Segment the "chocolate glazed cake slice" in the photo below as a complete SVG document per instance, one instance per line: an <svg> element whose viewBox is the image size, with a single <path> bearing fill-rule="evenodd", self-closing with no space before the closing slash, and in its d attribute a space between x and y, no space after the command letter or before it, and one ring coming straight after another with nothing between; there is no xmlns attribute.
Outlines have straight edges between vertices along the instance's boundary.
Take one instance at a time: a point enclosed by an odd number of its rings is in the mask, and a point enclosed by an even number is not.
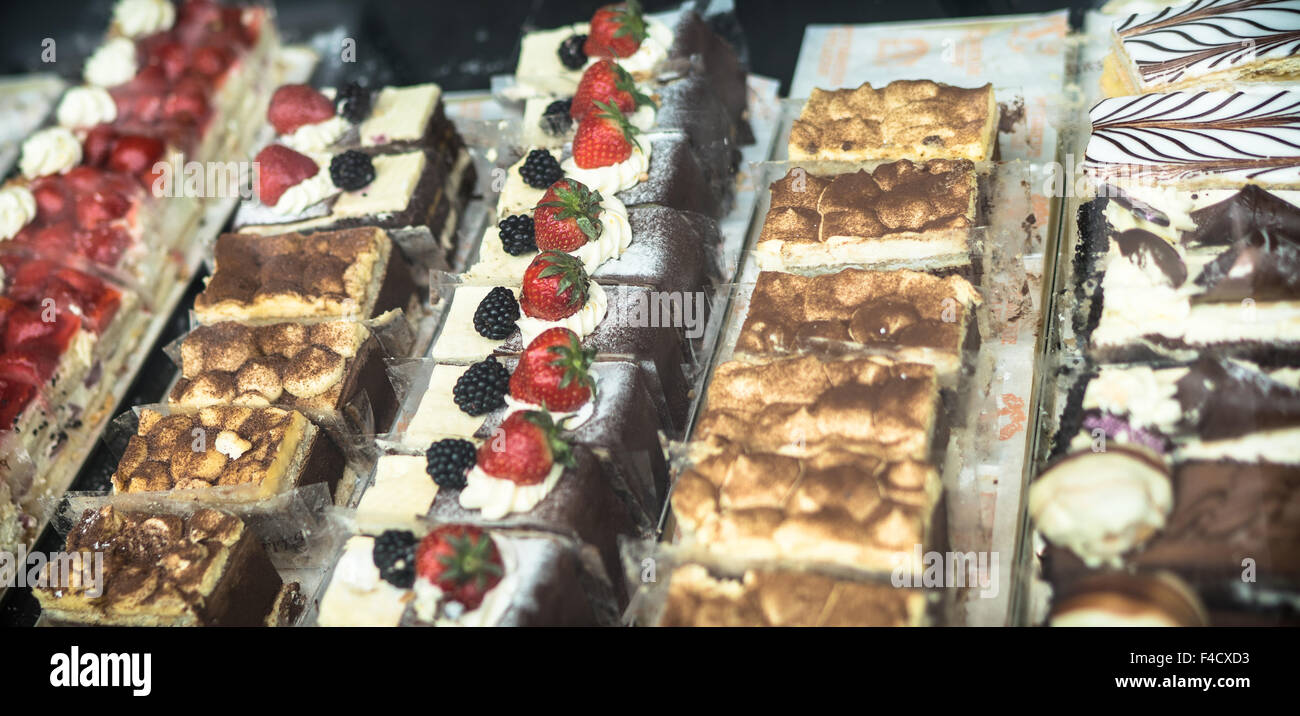
<svg viewBox="0 0 1300 716"><path fill-rule="evenodd" d="M120 509L110 505L94 510L86 510L67 535L64 550L87 556L86 567L93 565L89 555L103 556L102 582L86 581L75 570L65 576L75 583L53 584L33 590L47 618L57 623L100 626L263 626L271 615L283 583L255 535L234 515L210 509L200 509L188 514L158 513ZM48 563L44 573L47 579L56 579Z"/></svg>

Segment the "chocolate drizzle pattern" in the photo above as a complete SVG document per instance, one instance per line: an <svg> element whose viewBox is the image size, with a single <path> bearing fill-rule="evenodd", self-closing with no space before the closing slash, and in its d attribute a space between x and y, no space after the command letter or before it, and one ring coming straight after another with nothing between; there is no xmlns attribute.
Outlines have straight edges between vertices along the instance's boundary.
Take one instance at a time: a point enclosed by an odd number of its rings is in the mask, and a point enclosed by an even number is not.
<svg viewBox="0 0 1300 716"><path fill-rule="evenodd" d="M1132 15L1116 26L1115 30L1129 56L1135 63L1144 87L1165 85L1275 58L1287 58L1300 50L1300 0L1198 0L1187 5L1165 8L1153 13Z"/></svg>
<svg viewBox="0 0 1300 716"><path fill-rule="evenodd" d="M1218 175L1232 179L1288 183L1300 182L1300 92L1279 91L1270 93L1226 92L1180 92L1105 99L1091 109L1092 132L1085 155L1084 169L1092 178L1102 181L1141 178L1152 180L1178 180L1204 175Z"/></svg>

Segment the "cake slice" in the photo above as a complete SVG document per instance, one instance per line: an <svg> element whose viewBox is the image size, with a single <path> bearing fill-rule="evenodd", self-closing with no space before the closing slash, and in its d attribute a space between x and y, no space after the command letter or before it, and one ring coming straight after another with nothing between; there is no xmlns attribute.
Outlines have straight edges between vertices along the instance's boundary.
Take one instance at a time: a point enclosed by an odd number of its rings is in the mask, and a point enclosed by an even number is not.
<svg viewBox="0 0 1300 716"><path fill-rule="evenodd" d="M928 363L935 367L941 387L952 389L957 386L958 378L980 347L979 327L973 310L982 302L978 290L958 275L939 278L928 274L905 270L883 272L845 269L837 273L810 277L770 271L760 272L751 295L745 320L736 342L735 355L752 359L803 353L830 355L861 351L882 353L907 362Z"/></svg>
<svg viewBox="0 0 1300 716"><path fill-rule="evenodd" d="M1085 174L1095 182L1120 185L1173 185L1184 189L1233 188L1249 183L1276 188L1300 188L1300 93L1262 86L1242 91L1175 92L1103 99L1090 110L1092 129L1083 164Z"/></svg>
<svg viewBox="0 0 1300 716"><path fill-rule="evenodd" d="M833 448L802 459L745 450L734 444L689 466L674 486L671 505L681 533L680 546L700 548L716 559L831 565L881 573L896 573L903 568L920 576L925 566L916 562L916 555L943 547L940 541L942 514L936 510L941 488L938 474L932 466L912 460L890 462Z"/></svg>
<svg viewBox="0 0 1300 716"><path fill-rule="evenodd" d="M877 90L867 82L855 89L813 90L791 129L788 151L790 161L820 160L846 162L885 159L910 159L920 161L938 158L986 161L995 159L999 114L991 83L975 88L955 87L927 80L897 80Z"/></svg>
<svg viewBox="0 0 1300 716"><path fill-rule="evenodd" d="M258 539L238 516L211 509L198 509L189 513L139 511L108 505L85 511L67 534L64 550L85 556L88 568L102 556L102 584L72 572L73 584L51 584L33 590L46 618L58 623L92 626L263 626L270 615L283 584ZM50 562L43 573L47 579L54 579Z"/></svg>
<svg viewBox="0 0 1300 716"><path fill-rule="evenodd" d="M299 412L273 407L253 408L221 405L203 408L195 412L163 413L153 409L141 410L137 432L131 438L111 479L115 493L179 491L179 496L237 502L255 502L306 484L325 483L333 492L345 470L345 458L331 438Z"/></svg>
<svg viewBox="0 0 1300 716"><path fill-rule="evenodd" d="M393 530L350 538L338 560L321 599L318 626L594 626L602 622L596 616L609 610L588 592L590 580L572 547L551 537L491 531L460 525L436 527L422 538L409 531ZM435 566L437 561L419 556L444 551L450 555L476 548L487 553L485 587L475 586L478 577L468 574L449 574Z"/></svg>
<svg viewBox="0 0 1300 716"><path fill-rule="evenodd" d="M1106 57L1101 86L1109 97L1188 89L1194 87L1229 89L1242 82L1287 82L1300 77L1300 62L1294 57L1300 49L1300 3L1289 1L1202 0L1149 12L1132 14L1112 25L1112 52Z"/></svg>
<svg viewBox="0 0 1300 716"><path fill-rule="evenodd" d="M214 252L214 272L195 301L194 311L201 323L304 318L366 319L400 307L410 316L419 312L420 296L410 266L384 230L372 226L311 234L292 233L265 237L227 233L219 237Z"/></svg>
<svg viewBox="0 0 1300 716"><path fill-rule="evenodd" d="M796 168L770 186L771 202L755 251L760 267L768 270L853 264L931 270L956 268L970 271L973 263L971 245L977 220L978 181L972 163L962 160L933 160L920 164L904 160L849 174L818 176Z"/></svg>
<svg viewBox="0 0 1300 716"><path fill-rule="evenodd" d="M1055 596L1048 624L1053 627L1199 627L1210 625L1206 609L1189 586L1172 574L1138 575L1109 572L1083 579L1062 594Z"/></svg>
<svg viewBox="0 0 1300 716"><path fill-rule="evenodd" d="M169 404L189 411L224 404L254 407L269 405L298 410L316 421L338 421L344 408L364 392L376 431L386 430L396 415L397 399L386 373L385 356L379 340L365 324L349 321L325 321L314 323L278 323L255 326L226 321L194 329L180 343L181 373L169 396Z"/></svg>
<svg viewBox="0 0 1300 716"><path fill-rule="evenodd" d="M742 627L924 626L930 622L928 599L920 589L898 588L879 582L858 582L793 571L746 570L741 578L712 574L702 565L688 564L674 569L671 575L666 602L656 622L656 626L671 627L701 626Z"/></svg>
<svg viewBox="0 0 1300 716"><path fill-rule="evenodd" d="M930 461L947 445L947 418L940 409L935 373L932 366L897 362L878 356L828 361L806 356L761 363L729 361L716 366L694 431L695 451L702 454L735 444L751 450L803 458L833 447L888 460Z"/></svg>

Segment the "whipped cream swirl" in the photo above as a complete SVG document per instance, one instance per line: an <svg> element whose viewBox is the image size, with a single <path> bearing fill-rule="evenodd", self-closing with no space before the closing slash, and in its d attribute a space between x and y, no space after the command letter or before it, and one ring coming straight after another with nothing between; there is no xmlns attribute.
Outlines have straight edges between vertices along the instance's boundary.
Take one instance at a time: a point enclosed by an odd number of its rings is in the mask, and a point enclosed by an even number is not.
<svg viewBox="0 0 1300 716"><path fill-rule="evenodd" d="M339 189L333 184L327 171L318 168L317 174L285 190L275 205L270 207L272 211L284 215L293 215L301 213L310 207L338 193Z"/></svg>
<svg viewBox="0 0 1300 716"><path fill-rule="evenodd" d="M117 116L116 103L108 92L102 87L87 85L71 88L66 92L57 109L57 118L59 125L71 129L88 129L97 125L114 121Z"/></svg>
<svg viewBox="0 0 1300 716"><path fill-rule="evenodd" d="M563 472L563 466L557 462L541 483L524 485L505 478L494 477L476 465L468 472L466 485L461 491L459 498L460 505L467 509L480 509L483 518L493 520L500 519L509 514L527 512L541 502L557 484Z"/></svg>
<svg viewBox="0 0 1300 716"><path fill-rule="evenodd" d="M641 147L633 146L631 155L623 161L613 165L588 169L579 168L572 156L562 162L561 167L565 175L581 182L593 190L599 191L604 196L610 196L617 192L633 187L647 176L650 163L650 143L642 139Z"/></svg>
<svg viewBox="0 0 1300 716"><path fill-rule="evenodd" d="M558 321L549 321L524 315L517 321L521 334L523 345L527 346L539 335L546 330L559 326L569 328L581 339L593 332L606 315L608 308L608 297L600 284L591 281L588 300L577 312Z"/></svg>
<svg viewBox="0 0 1300 716"><path fill-rule="evenodd" d="M131 40L121 37L108 40L96 50L85 63L84 78L89 84L101 87L112 87L125 83L134 77L138 68L135 44Z"/></svg>
<svg viewBox="0 0 1300 716"><path fill-rule="evenodd" d="M141 37L170 29L175 21L175 10L170 0L120 0L114 9L113 17L115 26L124 35L131 38Z"/></svg>
<svg viewBox="0 0 1300 716"><path fill-rule="evenodd" d="M36 204L33 194L26 186L14 185L0 189L0 238L5 240L13 238L16 234L36 216Z"/></svg>
<svg viewBox="0 0 1300 716"><path fill-rule="evenodd" d="M23 143L21 156L19 164L21 173L29 179L65 172L78 164L82 157L82 145L68 129L61 127L51 127L34 133Z"/></svg>
<svg viewBox="0 0 1300 716"><path fill-rule="evenodd" d="M336 115L328 119L317 123L304 125L287 135L281 137L282 143L300 152L317 151L325 149L333 144L346 133L350 126L348 122L340 116Z"/></svg>

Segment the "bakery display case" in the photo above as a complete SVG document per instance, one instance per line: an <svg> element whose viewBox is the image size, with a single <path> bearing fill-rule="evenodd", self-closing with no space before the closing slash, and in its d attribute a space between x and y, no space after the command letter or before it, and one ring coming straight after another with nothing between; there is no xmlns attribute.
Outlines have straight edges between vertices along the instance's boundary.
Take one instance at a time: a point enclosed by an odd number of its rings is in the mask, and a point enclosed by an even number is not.
<svg viewBox="0 0 1300 716"><path fill-rule="evenodd" d="M751 43L744 6L723 0L549 8L517 27L505 8L507 44L460 75L426 56L466 52L459 42L420 50L371 11L331 5L329 27L307 20L294 1L115 0L74 76L14 84L31 116L0 189L0 456L0 551L46 550L99 564L98 584L48 570L39 586L7 589L0 619L14 625L397 627L482 626L1108 626L1296 624L1297 436L1296 274L1297 2L1127 0L1025 13L829 24L814 7L791 57Z"/></svg>

